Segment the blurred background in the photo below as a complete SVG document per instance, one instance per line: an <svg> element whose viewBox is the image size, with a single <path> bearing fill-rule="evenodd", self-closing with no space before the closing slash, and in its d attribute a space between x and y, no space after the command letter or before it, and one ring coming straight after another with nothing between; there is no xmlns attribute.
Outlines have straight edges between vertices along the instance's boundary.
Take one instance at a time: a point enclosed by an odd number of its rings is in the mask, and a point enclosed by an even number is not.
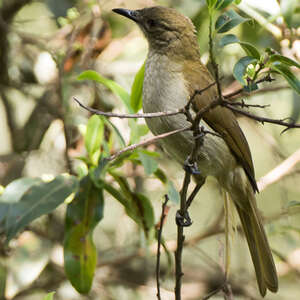
<svg viewBox="0 0 300 300"><path fill-rule="evenodd" d="M197 29L203 63L208 64L208 14L205 0L152 1L148 0L47 0L43 1L17 0L0 0L0 184L2 189L12 181L21 177L38 177L47 178L63 173L84 174L86 165L76 157L86 155L82 136L90 114L75 103L71 97L75 96L87 105L103 111L126 112L123 103L105 87L90 81L77 81L77 77L83 70L94 69L104 77L114 80L130 92L134 77L146 58L147 44L141 32L134 23L111 12L111 8L122 7L134 9L157 5L174 7L191 18ZM106 193L104 218L93 233L98 253L98 264L91 292L86 296L78 294L65 277L63 265L64 204L52 213L36 220L23 232L10 242L9 248L0 247L0 299L43 299L46 293L56 291L54 299L156 299L155 270L155 243L147 245L136 225L125 213L121 205ZM300 163L300 129L292 129L282 134L283 127L267 124L261 124L245 118L238 118L249 142L261 191L256 197L266 222L266 230L276 263L280 282L279 293L266 295L266 299L300 299ZM223 197L214 179L209 178L189 211L194 224L185 230L187 244L184 250L183 300L199 299L222 284L224 268ZM236 7L241 15L251 17L253 21L244 23L233 30L240 40L253 43L260 51L269 47L294 60L300 62L300 5L298 0L244 0ZM250 97L245 97L245 103L269 105L266 109L250 109L253 113L275 119L291 118L299 124L300 96L293 92L281 76L273 84L266 83ZM245 240L238 232L232 235L230 282L235 299L260 299L256 284L254 271ZM174 273L173 253L175 249L176 229L174 218L177 206L171 202L163 233L169 253L162 252L162 299L173 299ZM146 176L142 166L134 167L129 163L124 165L123 170L134 189L148 195L155 210L155 221L159 220L162 202L167 189L153 176ZM238 43L216 49L216 56L221 69L224 92L230 92L239 87L232 75L233 66L244 54ZM158 163L179 190L182 184L183 172L181 167L168 158L156 144L147 148L159 152ZM130 137L128 120L110 119L128 142ZM217 295L211 299L224 299ZM299 70L294 70L299 77Z"/></svg>

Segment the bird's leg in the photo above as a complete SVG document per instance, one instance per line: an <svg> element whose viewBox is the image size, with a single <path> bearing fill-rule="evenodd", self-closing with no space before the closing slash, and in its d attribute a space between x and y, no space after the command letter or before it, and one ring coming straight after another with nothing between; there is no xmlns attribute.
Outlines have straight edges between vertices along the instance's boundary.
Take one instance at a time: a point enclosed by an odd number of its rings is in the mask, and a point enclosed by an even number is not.
<svg viewBox="0 0 300 300"><path fill-rule="evenodd" d="M199 170L197 165L196 162L192 161L191 156L187 156L189 157L185 160L183 167L184 170L189 173L193 175L199 175L201 174L200 170Z"/></svg>

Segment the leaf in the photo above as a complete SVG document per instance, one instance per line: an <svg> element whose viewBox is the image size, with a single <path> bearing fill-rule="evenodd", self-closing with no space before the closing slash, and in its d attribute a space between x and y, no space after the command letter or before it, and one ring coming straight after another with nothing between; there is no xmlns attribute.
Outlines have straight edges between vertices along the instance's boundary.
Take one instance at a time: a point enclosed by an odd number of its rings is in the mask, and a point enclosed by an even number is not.
<svg viewBox="0 0 300 300"><path fill-rule="evenodd" d="M44 300L53 300L53 299L55 292L51 292L47 294L43 299Z"/></svg>
<svg viewBox="0 0 300 300"><path fill-rule="evenodd" d="M0 197L0 201L2 202L6 202L10 203L14 202L18 202L26 191L31 187L34 185L41 183L43 181L39 178L34 178L24 177L13 181L13 182L7 185L3 193Z"/></svg>
<svg viewBox="0 0 300 300"><path fill-rule="evenodd" d="M166 175L162 169L158 168L157 169L154 173L155 176L164 184L166 184L168 180Z"/></svg>
<svg viewBox="0 0 300 300"><path fill-rule="evenodd" d="M85 136L85 146L87 150L89 156L91 160L94 164L97 163L98 158L93 161L93 156L98 150L100 155L100 147L102 143L104 132L104 123L102 117L101 117L97 115L94 115L90 117L88 121L87 128Z"/></svg>
<svg viewBox="0 0 300 300"><path fill-rule="evenodd" d="M146 175L149 175L153 173L157 170L158 166L158 164L156 160L155 160L151 157L144 151L143 150L139 150L138 152L139 158L141 161L145 170Z"/></svg>
<svg viewBox="0 0 300 300"><path fill-rule="evenodd" d="M130 103L131 107L135 113L141 109L142 107L142 96L143 86L145 67L145 63L144 63L139 70L136 75L132 86L131 91Z"/></svg>
<svg viewBox="0 0 300 300"><path fill-rule="evenodd" d="M180 195L179 193L176 189L172 181L169 181L168 184L168 191L167 193L170 200L177 205L180 203Z"/></svg>
<svg viewBox="0 0 300 300"><path fill-rule="evenodd" d="M104 204L103 191L95 186L89 176L85 176L80 182L80 188L73 200L67 207L64 246L64 264L66 275L75 289L80 293L85 294L89 292L93 281L97 260L97 251L92 238L93 230L103 217Z"/></svg>
<svg viewBox="0 0 300 300"><path fill-rule="evenodd" d="M47 214L51 212L66 199L69 195L77 190L78 184L77 179L72 176L64 176L60 175L50 182L34 185L25 192L19 202L10 204L6 217L5 224L5 230L7 242L11 239L31 222L42 215Z"/></svg>
<svg viewBox="0 0 300 300"><path fill-rule="evenodd" d="M237 37L236 35L232 34L227 34L225 35L224 35L221 39L219 43L220 46L223 47L230 44L235 43L239 43L240 41Z"/></svg>
<svg viewBox="0 0 300 300"><path fill-rule="evenodd" d="M286 204L286 208L300 207L300 201L293 200L291 201Z"/></svg>
<svg viewBox="0 0 300 300"><path fill-rule="evenodd" d="M297 62L287 57L281 55L275 54L273 55L271 55L269 59L269 62L273 63L275 62L279 62L287 66L294 66L298 68L300 68L300 64Z"/></svg>
<svg viewBox="0 0 300 300"><path fill-rule="evenodd" d="M108 126L112 128L118 138L119 143L122 148L126 146L126 143L122 135L118 129L109 119L105 118L104 119L104 123L108 124Z"/></svg>
<svg viewBox="0 0 300 300"><path fill-rule="evenodd" d="M216 4L218 0L206 0L206 1L208 8L215 8Z"/></svg>
<svg viewBox="0 0 300 300"><path fill-rule="evenodd" d="M228 31L240 24L242 23L250 20L249 18L245 18L241 17L238 13L237 14L234 10L230 9L220 16L219 17L216 22L215 27L218 33L223 33Z"/></svg>
<svg viewBox="0 0 300 300"><path fill-rule="evenodd" d="M231 4L234 0L218 0L215 6L216 8L216 9L220 10L225 8Z"/></svg>
<svg viewBox="0 0 300 300"><path fill-rule="evenodd" d="M234 43L239 43L240 45L249 57L253 57L259 60L261 55L260 54L256 47L251 44L247 42L242 42L233 34L228 34L224 36L223 36L219 43L221 47Z"/></svg>
<svg viewBox="0 0 300 300"><path fill-rule="evenodd" d="M113 188L106 185L104 187L107 191L119 201L125 208L127 215L131 218L144 230L146 237L148 237L150 229L154 227L154 214L152 205L150 200L145 196L139 193L132 192L126 178L116 173L111 171L110 173L119 185L121 190L121 192Z"/></svg>
<svg viewBox="0 0 300 300"><path fill-rule="evenodd" d="M242 58L235 64L233 71L233 74L237 81L238 80L244 87L246 84L244 79L244 75L247 69L248 65L255 63L257 61L256 59L252 57L247 56Z"/></svg>
<svg viewBox="0 0 300 300"><path fill-rule="evenodd" d="M78 80L93 80L104 85L112 91L115 95L119 96L125 105L128 111L132 113L133 112L130 105L130 96L126 90L119 85L114 81L103 77L98 73L97 72L92 70L82 72L78 77L77 76Z"/></svg>
<svg viewBox="0 0 300 300"><path fill-rule="evenodd" d="M246 52L247 56L252 57L253 57L259 60L261 55L260 54L258 50L257 51L256 47L249 43L245 42L239 42L239 43L245 52Z"/></svg>
<svg viewBox="0 0 300 300"><path fill-rule="evenodd" d="M300 82L298 78L292 73L288 67L280 63L277 62L273 64L272 63L271 68L274 72L275 71L283 76L287 81L292 88L299 94L300 94Z"/></svg>

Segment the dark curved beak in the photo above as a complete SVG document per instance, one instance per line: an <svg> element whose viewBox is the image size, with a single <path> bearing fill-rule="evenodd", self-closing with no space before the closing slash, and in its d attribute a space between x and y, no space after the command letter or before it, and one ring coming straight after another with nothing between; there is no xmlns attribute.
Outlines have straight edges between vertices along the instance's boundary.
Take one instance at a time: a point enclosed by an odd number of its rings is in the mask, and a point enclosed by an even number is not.
<svg viewBox="0 0 300 300"><path fill-rule="evenodd" d="M138 22L138 14L136 10L132 10L121 8L116 8L111 10L116 13L117 13L126 17L136 22Z"/></svg>

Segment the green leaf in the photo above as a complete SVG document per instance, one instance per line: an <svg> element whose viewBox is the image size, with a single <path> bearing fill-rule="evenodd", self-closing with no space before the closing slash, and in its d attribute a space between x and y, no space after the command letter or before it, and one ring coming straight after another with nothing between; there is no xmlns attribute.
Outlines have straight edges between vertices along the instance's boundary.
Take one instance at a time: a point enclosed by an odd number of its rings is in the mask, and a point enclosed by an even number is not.
<svg viewBox="0 0 300 300"><path fill-rule="evenodd" d="M134 80L132 87L131 92L130 104L132 108L135 113L141 109L142 107L142 96L143 86L145 67L145 63L144 63L137 73Z"/></svg>
<svg viewBox="0 0 300 300"><path fill-rule="evenodd" d="M106 123L109 127L113 128L112 129L115 133L118 139L119 143L122 148L126 146L125 140L124 139L122 135L118 129L109 119L105 118L104 119L104 123Z"/></svg>
<svg viewBox="0 0 300 300"><path fill-rule="evenodd" d="M215 27L218 33L223 33L228 31L240 24L242 23L251 20L248 18L244 18L242 17L233 10L232 9L227 11L218 18L216 22Z"/></svg>
<svg viewBox="0 0 300 300"><path fill-rule="evenodd" d="M66 275L75 289L80 293L85 294L89 292L91 287L97 262L97 251L92 238L94 228L100 221L103 217L104 204L103 191L95 186L89 176L85 176L80 182L80 188L73 200L67 207L64 246L64 264Z"/></svg>
<svg viewBox="0 0 300 300"><path fill-rule="evenodd" d="M19 202L11 204L7 212L5 226L7 242L11 239L31 222L42 215L47 214L51 212L66 199L69 195L77 190L78 184L77 179L72 176L64 176L60 175L50 182L34 185L25 192ZM0 212L1 210L1 203L0 205Z"/></svg>
<svg viewBox="0 0 300 300"><path fill-rule="evenodd" d="M85 146L87 150L89 156L91 160L94 164L97 163L98 157L94 162L93 157L97 150L100 155L100 147L102 143L104 132L104 123L102 117L97 115L93 115L88 121L87 128L85 136Z"/></svg>
<svg viewBox="0 0 300 300"><path fill-rule="evenodd" d="M154 173L155 176L164 184L166 184L168 181L167 177L163 170L159 168L157 168L157 169Z"/></svg>
<svg viewBox="0 0 300 300"><path fill-rule="evenodd" d="M269 59L269 62L273 63L275 62L279 62L287 66L294 66L298 68L300 68L300 64L297 62L287 57L281 55L275 54L273 55L271 55Z"/></svg>
<svg viewBox="0 0 300 300"><path fill-rule="evenodd" d="M138 152L139 158L141 161L145 170L146 175L149 175L153 173L157 170L158 166L158 164L156 160L155 160L144 151L143 150L139 150Z"/></svg>
<svg viewBox="0 0 300 300"><path fill-rule="evenodd" d="M103 187L113 196L123 205L124 205L127 215L131 218L144 230L146 237L148 237L150 229L154 227L154 214L152 205L150 200L145 196L139 193L132 192L126 178L116 173L111 171L110 173L119 185L120 187L120 191L106 185Z"/></svg>
<svg viewBox="0 0 300 300"><path fill-rule="evenodd" d="M179 193L176 189L172 181L169 181L168 184L168 191L167 193L170 200L177 205L180 203L180 195Z"/></svg>
<svg viewBox="0 0 300 300"><path fill-rule="evenodd" d="M216 6L215 4L216 9L220 10L225 8L231 4L234 0L217 0Z"/></svg>
<svg viewBox="0 0 300 300"><path fill-rule="evenodd" d="M300 201L293 200L291 201L286 204L286 208L300 207Z"/></svg>
<svg viewBox="0 0 300 300"><path fill-rule="evenodd" d="M15 180L8 185L6 187L3 193L0 197L0 201L3 202L13 203L14 202L18 202L26 191L31 187L35 185L39 184L43 181L39 178L33 178L26 177Z"/></svg>
<svg viewBox="0 0 300 300"><path fill-rule="evenodd" d="M247 56L252 57L253 57L259 60L260 58L260 54L258 50L257 51L256 47L249 43L245 42L239 42L239 43L245 52L246 52Z"/></svg>
<svg viewBox="0 0 300 300"><path fill-rule="evenodd" d="M221 39L219 43L220 46L223 47L230 44L235 43L239 43L240 41L237 37L236 35L232 34L227 34L225 35L224 35Z"/></svg>
<svg viewBox="0 0 300 300"><path fill-rule="evenodd" d="M47 294L43 299L44 300L53 300L53 299L55 292L51 292Z"/></svg>
<svg viewBox="0 0 300 300"><path fill-rule="evenodd" d="M242 58L235 64L233 71L233 74L236 80L238 80L244 87L246 84L246 83L244 79L244 76L246 72L248 65L255 63L258 60L252 57L247 56Z"/></svg>
<svg viewBox="0 0 300 300"><path fill-rule="evenodd" d="M280 63L276 62L270 66L271 70L272 70L282 75L287 81L292 88L299 94L300 94L300 82L298 78L292 73L288 67Z"/></svg>
<svg viewBox="0 0 300 300"><path fill-rule="evenodd" d="M235 43L239 43L240 45L243 49L246 52L247 56L253 57L259 60L260 58L260 54L256 47L249 43L245 42L241 42L235 35L231 34L226 34L228 35L223 36L221 40L220 41L220 46L223 47L230 44Z"/></svg>
<svg viewBox="0 0 300 300"><path fill-rule="evenodd" d="M216 4L218 0L206 0L206 1L208 8L215 8Z"/></svg>
<svg viewBox="0 0 300 300"><path fill-rule="evenodd" d="M128 111L132 113L133 112L130 105L130 96L126 90L119 85L114 81L103 77L98 73L97 72L92 70L82 72L78 77L78 80L93 80L104 85L112 91L115 95L119 96L127 108Z"/></svg>

